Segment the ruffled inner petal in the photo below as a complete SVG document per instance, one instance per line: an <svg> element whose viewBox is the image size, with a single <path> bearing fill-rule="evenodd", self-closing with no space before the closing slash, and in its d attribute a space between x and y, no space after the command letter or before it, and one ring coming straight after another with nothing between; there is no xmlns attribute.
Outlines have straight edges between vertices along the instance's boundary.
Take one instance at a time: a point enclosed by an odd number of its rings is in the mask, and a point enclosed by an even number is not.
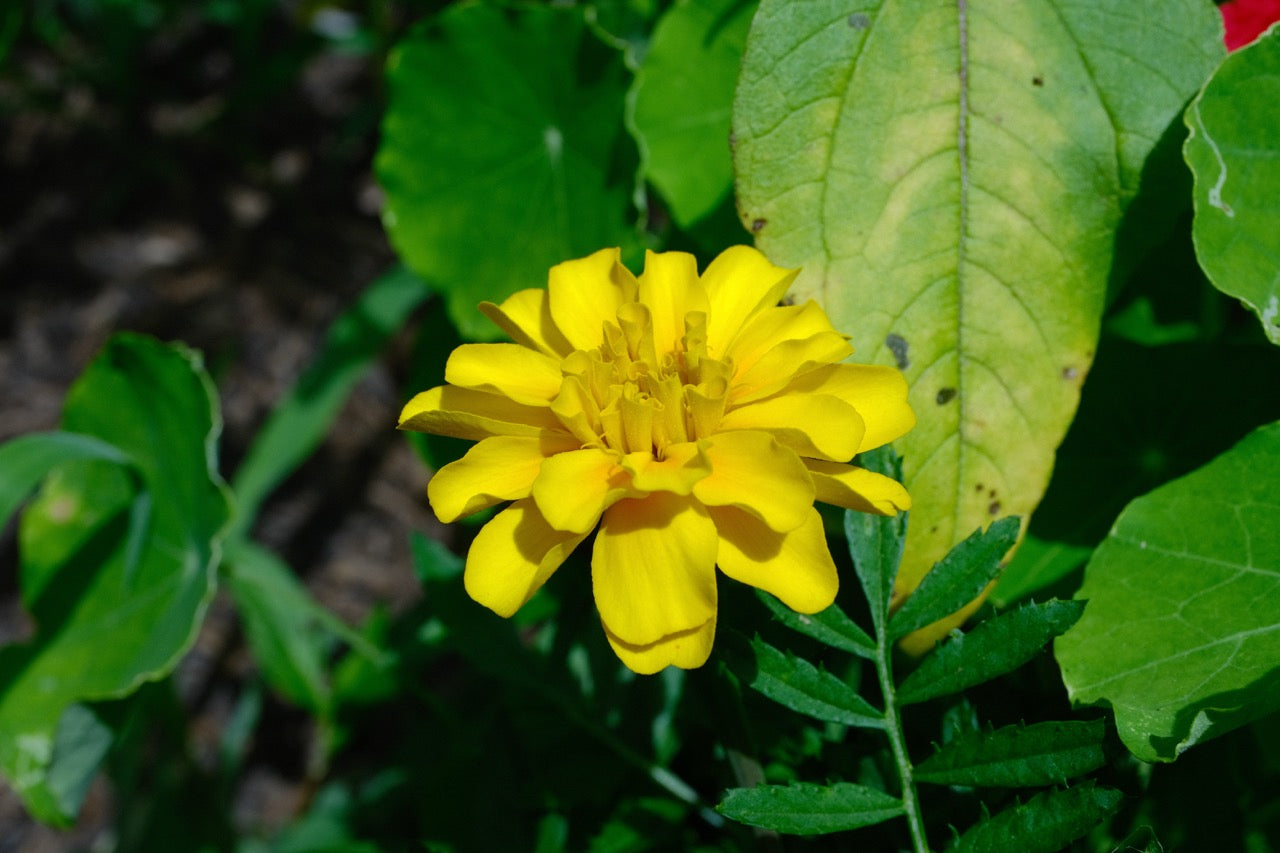
<svg viewBox="0 0 1280 853"><path fill-rule="evenodd" d="M467 556L463 582L467 593L476 601L504 617L510 617L538 590L582 540L584 536L553 529L542 517L531 498L516 502L489 521L475 537Z"/></svg>
<svg viewBox="0 0 1280 853"><path fill-rule="evenodd" d="M516 436L497 436L484 439L474 446L460 459L446 465L434 474L428 484L428 497L433 509L442 522L450 523L462 517L504 501L527 497L540 469L547 457L578 447L576 441L568 435L545 435L540 437Z"/></svg>
<svg viewBox="0 0 1280 853"><path fill-rule="evenodd" d="M592 573L595 600L606 630L621 641L636 646L647 646L669 636L701 626L714 618L717 599L714 567L717 543L715 527L705 508L692 498L659 492L644 498L623 500L606 510L594 545Z"/></svg>
<svg viewBox="0 0 1280 853"><path fill-rule="evenodd" d="M628 488L629 476L618 466L618 455L594 447L560 453L542 463L540 471L532 484L532 496L543 516L553 528L584 534L594 528L605 508L631 492Z"/></svg>
<svg viewBox="0 0 1280 853"><path fill-rule="evenodd" d="M893 479L859 467L821 460L803 460L813 479L817 500L850 509L884 515L894 515L898 512L909 510L912 504L910 495L900 483Z"/></svg>
<svg viewBox="0 0 1280 853"><path fill-rule="evenodd" d="M732 409L723 416L720 426L721 431L743 429L764 431L774 436L779 443L802 456L846 462L856 453L862 440L864 426L861 417L853 407L833 396L818 394L794 394L769 399Z"/></svg>
<svg viewBox="0 0 1280 853"><path fill-rule="evenodd" d="M549 434L567 435L562 423L548 407L523 405L500 394L448 386L439 386L415 395L403 408L398 426L402 429L472 440L478 440L497 435L538 436Z"/></svg>
<svg viewBox="0 0 1280 853"><path fill-rule="evenodd" d="M817 613L833 603L838 589L838 573L827 544L820 514L810 507L802 524L792 531L781 533L769 529L751 515L732 507L714 507L710 511L719 535L717 563L726 576L773 594L789 607L801 613Z"/></svg>
<svg viewBox="0 0 1280 853"><path fill-rule="evenodd" d="M905 434L915 426L916 418L908 400L908 386L901 372L889 366L853 364L832 364L796 375L782 390L782 394L799 393L829 394L847 402L859 411L867 427L858 452L876 448Z"/></svg>
<svg viewBox="0 0 1280 853"><path fill-rule="evenodd" d="M815 492L806 467L794 451L782 446L769 433L742 430L720 433L702 443L711 465L711 473L695 485L693 494L706 506L732 506L747 511L774 530L789 531L803 523L812 507Z"/></svg>
<svg viewBox="0 0 1280 853"><path fill-rule="evenodd" d="M445 380L456 387L499 393L519 403L527 405L549 405L559 392L563 376L559 361L547 355L514 343L496 343L492 344L464 344L454 350L446 363Z"/></svg>
<svg viewBox="0 0 1280 853"><path fill-rule="evenodd" d="M642 675L654 674L671 665L686 669L701 667L709 658L714 642L716 622L714 617L706 623L697 627L670 635L648 645L635 645L624 642L605 627L605 634L611 646L621 661L631 670Z"/></svg>
<svg viewBox="0 0 1280 853"><path fill-rule="evenodd" d="M718 358L724 357L746 321L761 308L776 306L798 274L799 270L787 270L773 265L756 249L746 246L734 246L723 252L708 265L701 278L709 303L707 322L707 344L709 355Z"/></svg>
<svg viewBox="0 0 1280 853"><path fill-rule="evenodd" d="M638 279L639 300L649 309L656 353L674 352L685 331L685 315L690 311L707 311L707 300L704 288L699 281L696 260L693 255L682 252L655 253L650 251L646 253L644 273Z"/></svg>
<svg viewBox="0 0 1280 853"><path fill-rule="evenodd" d="M533 288L520 291L510 296L499 305L488 302L481 302L478 309L517 343L539 351L549 356L560 358L568 355L572 348L551 318L548 295L544 289Z"/></svg>
<svg viewBox="0 0 1280 853"><path fill-rule="evenodd" d="M555 266L549 271L548 288L550 313L555 325L575 350L593 350L602 343L604 322L615 320L619 305L636 299L637 287L635 277L620 263L620 249L612 248L598 251L584 258L568 261Z"/></svg>

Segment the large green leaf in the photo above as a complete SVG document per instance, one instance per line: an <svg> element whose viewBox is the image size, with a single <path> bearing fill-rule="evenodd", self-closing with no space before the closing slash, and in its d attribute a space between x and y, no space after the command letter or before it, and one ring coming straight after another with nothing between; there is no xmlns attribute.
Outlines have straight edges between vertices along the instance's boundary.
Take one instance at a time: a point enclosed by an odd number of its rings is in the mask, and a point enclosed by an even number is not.
<svg viewBox="0 0 1280 853"><path fill-rule="evenodd" d="M120 335L112 339L69 392L64 413L64 429L106 441L131 459L152 504L143 545L131 567L126 527L137 485L117 464L79 461L60 470L27 508L20 531L22 597L38 626L32 641L0 649L0 767L37 817L56 822L69 818L65 784L46 775L56 747L57 726L64 710L78 701L123 696L144 681L166 675L193 641L213 589L220 538L230 515L227 491L216 471L216 439L220 426L214 389L196 354L180 346L167 346L138 335Z"/></svg>
<svg viewBox="0 0 1280 853"><path fill-rule="evenodd" d="M1280 481L1280 427L1280 422L1258 429L1212 463L1129 504L1088 565L1080 597L1089 600L1082 620L1056 642L1056 651L1070 695L1077 703L1108 702L1114 710L1120 736L1132 753L1145 760L1172 760L1188 747L1280 708L1280 498L1275 485Z"/></svg>
<svg viewBox="0 0 1280 853"><path fill-rule="evenodd" d="M722 814L736 821L789 834L813 835L848 830L876 824L903 814L902 801L881 791L850 783L838 783L828 786L798 783L789 786L765 785L754 788L730 789L717 808Z"/></svg>
<svg viewBox="0 0 1280 853"><path fill-rule="evenodd" d="M729 138L731 105L748 26L756 6L755 0L679 0L658 22L632 88L631 123L640 147L644 173L666 200L675 221L684 228L705 217L732 191L733 177Z"/></svg>
<svg viewBox="0 0 1280 853"><path fill-rule="evenodd" d="M581 9L530 5L511 11L479 3L455 5L417 29L396 47L387 66L390 98L375 168L388 197L383 221L399 254L414 271L447 294L450 315L465 337L493 337L498 333L475 309L480 300L498 301L519 289L544 286L550 266L607 247L634 243L634 227L628 220L634 181L622 126L627 75L619 52L606 46L587 29Z"/></svg>
<svg viewBox="0 0 1280 853"><path fill-rule="evenodd" d="M1280 30L1274 30L1226 59L1187 110L1184 118L1191 132L1184 146L1184 156L1195 176L1193 238L1200 263L1215 287L1236 297L1259 316L1264 331L1273 343L1280 343L1280 219L1276 199L1280 194L1280 68Z"/></svg>
<svg viewBox="0 0 1280 853"><path fill-rule="evenodd" d="M1013 4L938 3L927 0L864 0L860 2L763 0L749 36L734 109L735 159L742 217L775 263L803 268L793 295L820 300L867 361L898 365L905 371L920 424L900 442L907 485L914 497L913 520L896 591L904 595L959 539L996 516L1030 514L1042 493L1093 356L1119 221L1140 183L1145 158L1221 55L1220 24L1210 3L1176 0L1154 6L1105 0L1037 0ZM925 649L940 629L908 645Z"/></svg>

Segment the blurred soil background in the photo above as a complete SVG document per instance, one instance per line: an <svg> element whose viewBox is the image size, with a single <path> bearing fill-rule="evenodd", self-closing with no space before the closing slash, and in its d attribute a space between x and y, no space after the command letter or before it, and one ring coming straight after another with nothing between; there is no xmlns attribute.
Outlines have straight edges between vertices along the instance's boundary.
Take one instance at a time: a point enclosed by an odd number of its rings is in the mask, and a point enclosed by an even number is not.
<svg viewBox="0 0 1280 853"><path fill-rule="evenodd" d="M56 427L66 390L114 330L134 330L199 348L218 386L224 421L220 465L228 478L271 409L313 357L330 321L395 260L380 223L381 195L370 171L382 108L381 71L388 45L433 4L363 0L343 7L283 0L5 1L0 27L0 439ZM357 387L324 446L266 505L254 535L293 566L320 602L356 625L379 603L399 613L419 595L408 555L407 532L434 527L423 493L427 472L394 429L408 358L405 334ZM241 833L267 833L297 816L310 796L306 771L312 736L310 718L269 695L234 799L234 822ZM211 607L197 644L175 674L180 696L192 721L187 737L195 764L212 757L241 685L253 672L237 617L226 600ZM12 790L0 788L0 852L103 849L116 794L99 778L74 829L57 832L29 821ZM18 600L13 525L0 540L0 642L20 641L33 630Z"/></svg>

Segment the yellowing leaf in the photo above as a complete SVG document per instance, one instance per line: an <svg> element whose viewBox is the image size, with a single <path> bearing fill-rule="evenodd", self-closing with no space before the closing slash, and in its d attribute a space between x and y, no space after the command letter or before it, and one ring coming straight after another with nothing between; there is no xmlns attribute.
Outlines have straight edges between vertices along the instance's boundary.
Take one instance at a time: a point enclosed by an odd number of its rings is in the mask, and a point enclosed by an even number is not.
<svg viewBox="0 0 1280 853"><path fill-rule="evenodd" d="M914 508L895 598L899 601L952 545L998 516L1029 515L1040 499L1094 353L1117 227L1151 149L1222 53L1213 6L1188 0L1153 5L1104 1L1031 0L1015 4L913 0L791 2L763 0L749 36L733 115L739 206L745 224L774 263L804 268L792 293L820 301L866 360L899 365L907 376L920 425L898 443ZM908 647L923 651L946 629L935 626L907 639Z"/></svg>

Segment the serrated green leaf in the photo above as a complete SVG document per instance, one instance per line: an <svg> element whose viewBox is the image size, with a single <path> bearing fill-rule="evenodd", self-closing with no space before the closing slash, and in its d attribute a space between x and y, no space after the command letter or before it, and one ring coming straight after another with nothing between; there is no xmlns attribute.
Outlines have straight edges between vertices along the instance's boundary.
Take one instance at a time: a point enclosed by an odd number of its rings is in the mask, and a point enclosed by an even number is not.
<svg viewBox="0 0 1280 853"><path fill-rule="evenodd" d="M64 410L63 429L111 443L135 463L137 475L153 501L145 542L134 567L129 567L127 522L137 489L117 464L78 462L60 469L25 511L19 533L23 600L39 628L30 644L0 648L0 766L35 816L47 822L66 822L67 787L55 789L47 776L56 747L56 725L68 706L86 700L119 697L170 671L192 643L214 588L214 572L230 511L228 493L217 472L216 438L220 427L216 393L195 352L137 335L114 336L71 389Z"/></svg>
<svg viewBox="0 0 1280 853"><path fill-rule="evenodd" d="M733 175L729 141L731 106L748 27L756 6L755 0L679 0L658 21L633 85L631 122L641 151L642 171L667 201L673 218L683 229L705 217L732 191Z"/></svg>
<svg viewBox="0 0 1280 853"><path fill-rule="evenodd" d="M873 659L876 653L876 646L873 640L835 604L816 614L801 614L792 610L772 595L759 590L757 597L766 604L777 620L789 628L831 647L846 651L867 659Z"/></svg>
<svg viewBox="0 0 1280 853"><path fill-rule="evenodd" d="M1019 853L1056 853L1118 810L1123 798L1122 792L1088 782L1071 788L1038 794L1026 803L1012 807L982 821L967 831L948 849L948 853L1004 853L1015 850Z"/></svg>
<svg viewBox="0 0 1280 853"><path fill-rule="evenodd" d="M748 644L737 638L731 638L724 649L730 659L731 668L742 681L767 697L797 712L825 721L866 728L883 728L883 715L839 678L799 657L775 648L757 637Z"/></svg>
<svg viewBox="0 0 1280 853"><path fill-rule="evenodd" d="M902 555L907 525L907 513L902 513L895 517L886 517L848 510L844 517L844 528L855 570L867 598L877 634L888 619L889 604L893 593L894 581Z"/></svg>
<svg viewBox="0 0 1280 853"><path fill-rule="evenodd" d="M897 585L905 594L968 532L1002 515L1028 516L1041 496L1094 351L1121 214L1138 189L1145 159L1222 55L1219 18L1210 3L1175 0L1157 6L1101 0L1045 0L999 5L901 0L795 2L764 0L750 30L734 110L739 206L761 249L779 264L803 269L792 291L796 299L817 298L867 361L902 366L920 423L897 443L915 514Z"/></svg>
<svg viewBox="0 0 1280 853"><path fill-rule="evenodd" d="M278 402L261 430L257 433L231 483L239 509L231 539L246 536L264 499L317 447L329 431L349 393L408 315L431 293L422 280L404 268L396 268L374 281L329 329L322 349L291 390Z"/></svg>
<svg viewBox="0 0 1280 853"><path fill-rule="evenodd" d="M1098 768L1106 762L1103 746L1106 722L1099 720L1046 722L1030 725L1012 725L988 732L973 732L960 736L914 768L914 780L939 784L974 786L1021 787L1060 784Z"/></svg>
<svg viewBox="0 0 1280 853"><path fill-rule="evenodd" d="M851 783L838 783L828 786L805 783L797 783L789 786L762 786L750 789L744 788L730 789L717 808L720 813L739 822L788 834L813 835L848 830L873 825L903 814L902 801L883 792Z"/></svg>
<svg viewBox="0 0 1280 853"><path fill-rule="evenodd" d="M465 338L494 338L498 333L475 309L482 300L499 301L519 289L544 286L550 266L610 246L632 246L636 241L629 211L634 182L622 123L627 78L620 52L604 45L587 27L582 8L527 4L511 10L474 2L455 5L417 28L398 44L388 62L389 102L375 169L388 198L383 218L393 244L408 266L446 295L449 314Z"/></svg>
<svg viewBox="0 0 1280 853"><path fill-rule="evenodd" d="M1049 640L1065 631L1080 618L1085 602L1052 600L1041 604L1032 604L1004 613L976 626L966 634L956 633L922 661L919 667L908 676L897 689L898 704L915 703L942 696L982 683L1013 670L1030 660Z"/></svg>
<svg viewBox="0 0 1280 853"><path fill-rule="evenodd" d="M977 530L953 549L927 574L913 593L894 614L889 623L889 637L894 640L941 619L958 610L981 593L999 572L1002 559L1017 540L1021 519L1010 517L993 522L985 531Z"/></svg>
<svg viewBox="0 0 1280 853"><path fill-rule="evenodd" d="M1185 112L1185 121L1191 132L1184 146L1184 156L1195 177L1193 238L1199 262L1216 288L1239 299L1259 316L1264 332L1273 343L1280 344L1280 246L1280 211L1274 201L1280 193L1280 142L1275 131L1280 125L1280 31L1273 30L1246 47L1232 53L1215 72Z"/></svg>
<svg viewBox="0 0 1280 853"><path fill-rule="evenodd" d="M1106 702L1114 709L1120 738L1134 754L1146 761L1170 761L1187 748L1280 708L1280 545L1280 507L1275 486L1280 480L1280 422L1260 428L1206 466L1131 502L1088 564L1080 596L1089 600L1084 618L1056 643L1056 652L1071 698L1079 703Z"/></svg>

